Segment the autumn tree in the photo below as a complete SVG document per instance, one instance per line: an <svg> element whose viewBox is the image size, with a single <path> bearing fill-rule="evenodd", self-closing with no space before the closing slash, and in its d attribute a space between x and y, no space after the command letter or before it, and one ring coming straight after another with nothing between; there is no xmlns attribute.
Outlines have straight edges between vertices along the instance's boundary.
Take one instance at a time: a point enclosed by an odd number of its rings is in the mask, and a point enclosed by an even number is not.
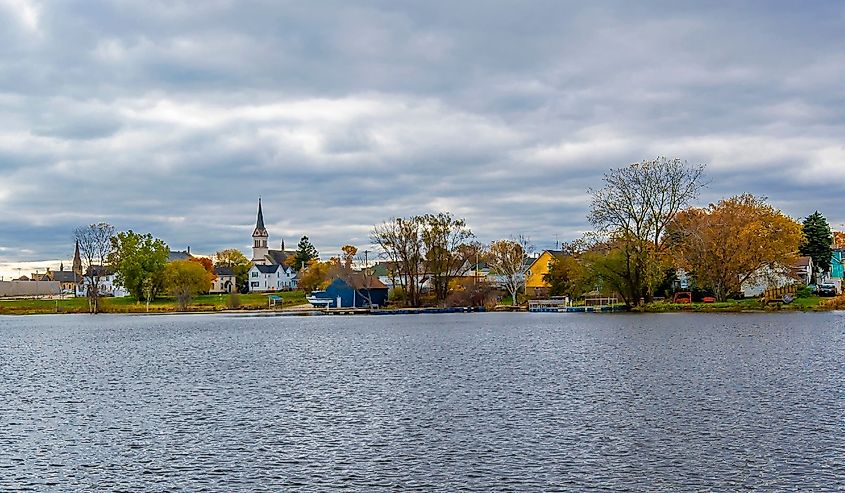
<svg viewBox="0 0 845 493"><path fill-rule="evenodd" d="M421 237L425 251L424 260L426 271L430 276L436 299L439 304L444 303L449 292L450 282L453 278L463 275L471 267L469 259L465 257L467 243L474 237L464 219L455 218L448 211L436 214L427 214L421 217L422 227Z"/></svg>
<svg viewBox="0 0 845 493"><path fill-rule="evenodd" d="M146 300L147 308L152 300L156 298L163 288L164 280L163 273L168 260L169 249L163 241L153 237L150 233L142 234L130 230L125 232L120 232L111 238L111 251L108 257L109 266L115 271L117 284L125 287L136 300Z"/></svg>
<svg viewBox="0 0 845 493"><path fill-rule="evenodd" d="M788 273L796 258L798 250L804 239L801 226L795 221L767 203L765 198L744 194L720 201L705 208L692 208L679 213L669 228L668 238L683 268L691 272L699 286L713 291L717 299L723 300L734 293L740 292L742 284L761 275Z"/></svg>
<svg viewBox="0 0 845 493"><path fill-rule="evenodd" d="M252 264L248 258L239 250L235 249L225 249L216 253L214 257L215 259L215 266L228 268L233 272L236 277L237 285L239 289L243 288L248 282L248 274Z"/></svg>
<svg viewBox="0 0 845 493"><path fill-rule="evenodd" d="M827 220L820 212L816 211L806 218L803 223L804 242L800 245L800 254L811 257L813 262L812 283L817 282L817 274L830 271L832 263L832 257L833 253L832 248L834 238Z"/></svg>
<svg viewBox="0 0 845 493"><path fill-rule="evenodd" d="M322 262L316 259L311 259L301 272L298 281L298 287L308 293L312 291L323 289L327 287L330 276L330 271L333 266L333 262L329 261Z"/></svg>
<svg viewBox="0 0 845 493"><path fill-rule="evenodd" d="M294 269L298 271L312 260L320 258L318 252L307 236L302 236L298 244L297 249L294 255L294 261L293 265Z"/></svg>
<svg viewBox="0 0 845 493"><path fill-rule="evenodd" d="M214 264L210 258L204 257L194 257L189 258L188 260L199 264L203 267L210 276L212 283L217 279L217 277Z"/></svg>
<svg viewBox="0 0 845 493"><path fill-rule="evenodd" d="M193 297L201 293L209 292L213 279L213 274L209 273L201 263L188 260L179 260L167 264L164 274L166 288L176 299L178 307L182 311L186 310Z"/></svg>
<svg viewBox="0 0 845 493"><path fill-rule="evenodd" d="M85 268L83 275L89 306L90 313L95 314L99 312L100 283L106 272L108 256L111 251L112 245L111 240L114 235L115 227L106 223L98 223L78 228L74 231L75 240L79 243L80 254Z"/></svg>
<svg viewBox="0 0 845 493"><path fill-rule="evenodd" d="M620 248L625 259L623 271L618 274L626 278L613 283L630 286L627 296L633 304L639 304L640 299L650 300L658 278L654 272L663 272L667 261L664 234L667 226L684 207L697 197L702 185L703 165L692 166L681 160L660 157L610 171L604 175L604 186L597 190L589 190L592 197L589 221L615 245Z"/></svg>
<svg viewBox="0 0 845 493"><path fill-rule="evenodd" d="M517 295L519 290L525 283L526 272L528 268L526 258L531 248L529 240L523 236L514 239L504 240L498 240L491 243L487 251L486 260L491 269L501 280L501 285L511 294L513 306L518 304Z"/></svg>

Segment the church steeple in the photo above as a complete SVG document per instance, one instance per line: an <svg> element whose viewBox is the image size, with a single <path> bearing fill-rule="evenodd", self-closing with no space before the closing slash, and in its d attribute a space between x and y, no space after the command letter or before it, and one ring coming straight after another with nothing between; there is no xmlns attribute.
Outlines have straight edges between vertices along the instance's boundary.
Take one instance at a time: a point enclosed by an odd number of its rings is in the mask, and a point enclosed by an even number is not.
<svg viewBox="0 0 845 493"><path fill-rule="evenodd" d="M82 277L82 263L80 253L79 245L79 241L77 240L75 245L75 249L73 261L72 266L72 272L78 276Z"/></svg>
<svg viewBox="0 0 845 493"><path fill-rule="evenodd" d="M268 242L268 233L264 224L263 212L262 207L261 198L259 198L256 226L252 234L253 240L253 257L252 261L257 264L266 264L266 257L269 253Z"/></svg>
<svg viewBox="0 0 845 493"><path fill-rule="evenodd" d="M258 207L257 220L255 229L253 233L253 237L258 236L264 236L264 237L268 236L267 231L265 227L264 222L262 207L261 198L259 198Z"/></svg>

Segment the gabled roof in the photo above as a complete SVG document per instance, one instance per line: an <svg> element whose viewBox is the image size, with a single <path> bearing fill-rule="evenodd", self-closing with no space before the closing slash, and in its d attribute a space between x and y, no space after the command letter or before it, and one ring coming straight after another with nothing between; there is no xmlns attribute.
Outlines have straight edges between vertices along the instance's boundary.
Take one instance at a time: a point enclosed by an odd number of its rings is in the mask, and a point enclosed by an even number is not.
<svg viewBox="0 0 845 493"><path fill-rule="evenodd" d="M284 250L268 250L267 256L270 261L275 264L284 264L288 257L292 256L296 252Z"/></svg>
<svg viewBox="0 0 845 493"><path fill-rule="evenodd" d="M235 275L233 271L230 267L220 266L215 266L214 269L215 274L219 276L233 276Z"/></svg>
<svg viewBox="0 0 845 493"><path fill-rule="evenodd" d="M370 276L368 277L359 272L352 272L346 279L342 279L345 283L356 290L377 289L388 289L388 287L375 276Z"/></svg>
<svg viewBox="0 0 845 493"><path fill-rule="evenodd" d="M168 257L168 262L172 262L180 260L187 260L193 257L191 254L186 251L170 251Z"/></svg>
<svg viewBox="0 0 845 493"><path fill-rule="evenodd" d="M79 279L75 273L70 271L59 270L61 271L51 271L52 277L53 280L65 283L74 283L79 282Z"/></svg>
<svg viewBox="0 0 845 493"><path fill-rule="evenodd" d="M253 265L259 272L267 274L276 273L281 265L276 264L266 265L258 264Z"/></svg>

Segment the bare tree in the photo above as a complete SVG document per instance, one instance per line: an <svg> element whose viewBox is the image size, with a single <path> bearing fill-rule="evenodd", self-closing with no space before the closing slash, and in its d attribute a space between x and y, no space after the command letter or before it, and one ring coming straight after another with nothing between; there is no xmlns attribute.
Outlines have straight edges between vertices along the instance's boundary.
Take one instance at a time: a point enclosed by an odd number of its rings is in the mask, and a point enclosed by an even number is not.
<svg viewBox="0 0 845 493"><path fill-rule="evenodd" d="M422 221L418 216L409 218L394 218L374 227L371 233L373 243L379 245L387 259L395 265L396 276L402 290L402 294L405 305L415 307L420 305L420 287L425 280L425 272L423 260Z"/></svg>
<svg viewBox="0 0 845 493"><path fill-rule="evenodd" d="M491 268L501 279L502 286L511 294L513 306L518 304L517 295L520 288L524 286L527 270L526 259L527 255L532 249L528 238L521 236L514 239L506 240L498 240L491 243L487 253L487 260Z"/></svg>
<svg viewBox="0 0 845 493"><path fill-rule="evenodd" d="M106 262L112 246L111 240L114 235L115 229L112 225L105 223L99 223L77 228L74 232L75 238L79 245L80 252L85 268L83 272L88 300L90 313L95 314L99 312L100 283L103 276L107 274L106 270Z"/></svg>
<svg viewBox="0 0 845 493"><path fill-rule="evenodd" d="M696 198L704 185L703 180L704 165L690 165L684 161L659 157L610 171L604 177L605 186L599 190L589 189L592 196L591 210L587 218L598 230L612 240L621 244L629 254L624 275L632 286L631 299L638 304L640 298L650 300L659 273L665 248L664 235L667 226L683 208Z"/></svg>

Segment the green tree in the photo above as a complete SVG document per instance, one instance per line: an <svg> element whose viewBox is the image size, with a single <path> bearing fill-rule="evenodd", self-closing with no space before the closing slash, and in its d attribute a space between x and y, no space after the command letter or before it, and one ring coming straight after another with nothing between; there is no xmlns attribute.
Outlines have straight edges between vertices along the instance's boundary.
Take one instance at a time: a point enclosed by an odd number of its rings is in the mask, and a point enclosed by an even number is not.
<svg viewBox="0 0 845 493"><path fill-rule="evenodd" d="M318 259L319 255L318 252L307 236L303 236L300 240L296 251L294 255L295 260L293 265L294 269L298 271L302 269L302 267L308 265L309 261Z"/></svg>
<svg viewBox="0 0 845 493"><path fill-rule="evenodd" d="M230 268L236 277L238 289L243 288L248 281L248 274L252 264L248 258L240 251L236 249L227 249L219 251L215 254L215 266L220 267Z"/></svg>
<svg viewBox="0 0 845 493"><path fill-rule="evenodd" d="M803 223L804 240L799 249L801 254L812 258L814 267L812 275L814 283L816 281L817 273L830 271L832 262L832 252L833 236L828 222L824 216L816 210L815 212L806 218Z"/></svg>
<svg viewBox="0 0 845 493"><path fill-rule="evenodd" d="M587 284L585 270L581 263L573 256L567 255L562 257L555 257L551 264L548 272L543 277L544 282L548 283L550 287L550 295L555 296L560 296L564 295L572 299L580 297L583 293Z"/></svg>
<svg viewBox="0 0 845 493"><path fill-rule="evenodd" d="M161 292L163 285L163 273L168 260L169 250L166 244L162 240L155 238L150 234L140 234L131 230L122 232L111 238L112 250L108 257L108 263L115 272L116 276L116 283L126 288L133 297L137 300L145 299L148 303Z"/></svg>
<svg viewBox="0 0 845 493"><path fill-rule="evenodd" d="M213 277L200 263L187 260L180 260L168 263L164 271L165 285L167 289L176 299L179 309L185 311L193 297L201 293L208 292L211 288Z"/></svg>

